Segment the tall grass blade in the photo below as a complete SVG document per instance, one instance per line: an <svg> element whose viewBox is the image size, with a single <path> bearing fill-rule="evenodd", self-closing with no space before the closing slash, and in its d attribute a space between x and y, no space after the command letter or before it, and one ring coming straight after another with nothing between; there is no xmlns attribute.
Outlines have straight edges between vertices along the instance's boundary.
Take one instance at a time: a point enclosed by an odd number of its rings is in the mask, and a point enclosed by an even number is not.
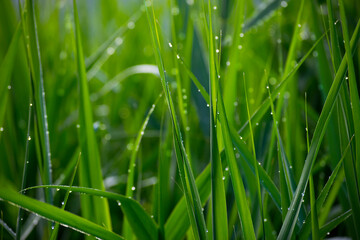
<svg viewBox="0 0 360 240"><path fill-rule="evenodd" d="M223 170L219 152L218 137L216 125L218 121L217 115L217 104L218 92L219 90L217 81L215 51L213 36L212 18L211 9L211 0L208 1L209 21L208 41L209 49L209 72L210 112L210 151L211 173L211 195L212 233L213 239L228 239L228 228L227 215L226 198L223 177Z"/></svg>
<svg viewBox="0 0 360 240"><path fill-rule="evenodd" d="M165 227L165 239L170 239L179 240L183 238L187 231L190 225L189 217L184 217L184 212L186 211L187 205L186 200L184 195L177 204L169 217L166 222ZM208 201L211 191L211 168L209 164L197 178L196 183L199 193L201 199L202 207Z"/></svg>
<svg viewBox="0 0 360 240"><path fill-rule="evenodd" d="M39 154L38 158L40 163L40 171L43 183L48 184L52 184L51 156L48 123L45 100L45 94L43 73L41 59L35 12L35 5L33 0L26 0L25 3L26 14L23 15L21 2L19 0L20 11L20 15L22 18L22 26L26 49L27 49L27 56L31 79L31 86L34 104L36 122L34 123L36 132L35 137L36 144L39 149L38 154ZM51 204L53 200L52 192L48 190L45 190L45 197L47 202Z"/></svg>
<svg viewBox="0 0 360 240"><path fill-rule="evenodd" d="M360 123L360 104L358 88L357 87L355 71L352 53L351 51L350 44L349 34L345 10L344 4L343 0L339 1L340 10L340 14L342 26L344 43L346 52L346 56L348 64L348 76L350 96L350 103L354 126L355 144L355 158L352 162L346 161L344 166L346 170L347 174L347 184L350 200L351 205L353 213L353 218L355 226L360 226L360 219L356 216L360 216L360 195L359 191L360 175L359 177L360 171ZM355 228L358 238L360 238L360 231L356 228ZM349 174L351 170L352 174Z"/></svg>
<svg viewBox="0 0 360 240"><path fill-rule="evenodd" d="M3 129L4 124L4 120L5 112L7 104L8 94L9 89L8 88L9 85L11 80L11 76L15 62L15 57L19 46L18 45L19 39L21 35L21 28L20 23L17 27L15 32L12 38L11 43L3 60L0 66L0 121L0 127L2 127ZM0 139L2 134L0 132Z"/></svg>
<svg viewBox="0 0 360 240"><path fill-rule="evenodd" d="M79 118L80 132L79 130L80 145L83 158L79 166L79 170L80 184L83 186L91 187L103 190L104 188L101 170L101 166L99 153L93 126L93 121L91 105L89 95L82 45L76 0L73 0L74 11L75 29L76 51L76 60L78 69L79 85ZM100 224L104 224L106 228L111 229L111 221L108 204L106 199L96 198L81 198L82 207L84 217L92 220Z"/></svg>
<svg viewBox="0 0 360 240"><path fill-rule="evenodd" d="M194 236L197 239L205 239L207 238L205 221L202 210L198 189L196 188L195 181L187 156L183 143L180 130L179 124L176 117L174 105L170 94L170 90L166 78L166 73L162 56L160 42L154 12L153 6L148 6L144 0L152 39L157 64L158 64L163 90L171 118L173 131L175 152L176 154L177 163L184 193L186 199L189 217L192 225Z"/></svg>
<svg viewBox="0 0 360 240"><path fill-rule="evenodd" d="M128 175L125 195L128 197L133 197L133 194L136 189L136 188L134 184L136 160L140 144L146 128L150 117L153 112L158 101L162 95L160 95L150 109L148 113L145 118L134 142L130 160L129 162ZM132 235L131 230L129 224L126 219L125 219L123 227L123 234L126 239L131 239Z"/></svg>
<svg viewBox="0 0 360 240"><path fill-rule="evenodd" d="M310 147L309 152L306 158L304 166L296 191L293 199L290 206L290 211L288 212L283 225L281 229L279 234L278 239L286 239L292 235L295 225L296 221L295 220L299 213L306 188L311 170L318 152L322 140L326 129L329 117L331 113L337 96L339 92L340 87L343 81L343 75L346 69L346 58L343 58L342 62L336 75L325 102L314 132ZM351 42L353 48L358 39L359 35L360 21L359 21L353 35Z"/></svg>

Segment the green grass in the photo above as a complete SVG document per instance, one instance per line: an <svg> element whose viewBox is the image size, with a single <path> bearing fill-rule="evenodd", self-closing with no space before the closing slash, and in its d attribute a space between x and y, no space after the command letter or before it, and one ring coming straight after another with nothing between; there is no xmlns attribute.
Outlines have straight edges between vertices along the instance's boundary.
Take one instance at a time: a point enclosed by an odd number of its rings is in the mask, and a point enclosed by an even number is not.
<svg viewBox="0 0 360 240"><path fill-rule="evenodd" d="M356 1L341 0L313 1L280 1L152 0L66 1L4 0L0 9L0 239L180 239L321 239L331 237L360 238L358 227L360 223L360 123L359 73L360 4Z"/></svg>

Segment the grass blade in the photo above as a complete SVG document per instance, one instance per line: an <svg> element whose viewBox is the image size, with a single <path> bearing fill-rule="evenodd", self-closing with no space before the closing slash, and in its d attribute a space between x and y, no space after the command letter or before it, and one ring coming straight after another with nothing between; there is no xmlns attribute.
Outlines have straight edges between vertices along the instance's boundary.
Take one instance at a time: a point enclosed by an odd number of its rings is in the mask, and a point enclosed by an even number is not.
<svg viewBox="0 0 360 240"><path fill-rule="evenodd" d="M20 23L17 27L15 32L12 38L11 43L3 60L0 66L0 103L1 101L0 108L0 128L1 126L2 130L0 133L0 139L1 137L1 132L3 132L3 126L6 107L7 103L8 93L8 87L10 83L11 77L12 72L15 61L15 57L18 49L18 45L19 39L21 35L21 30Z"/></svg>
<svg viewBox="0 0 360 240"><path fill-rule="evenodd" d="M185 197L182 197L180 201L179 201L166 222L165 227L165 239L169 239L178 240L182 239L186 233L190 225L189 217L184 217L184 213L187 207ZM202 205L206 205L205 204L209 198L211 190L211 168L209 164L197 178L196 183L199 193L201 200Z"/></svg>
<svg viewBox="0 0 360 240"><path fill-rule="evenodd" d="M23 208L27 210L37 214L44 218L58 222L65 227L69 227L77 231L97 237L104 239L123 239L122 237L108 230L103 227L96 224L76 215L58 208L46 203L38 201L18 193L13 190L9 188L0 188L0 199L4 200L10 203Z"/></svg>
<svg viewBox="0 0 360 240"><path fill-rule="evenodd" d="M25 3L26 14L23 15L21 2L19 0L20 11L20 15L22 18L22 26L27 52L27 56L31 77L31 84L34 103L35 115L36 118L35 127L36 144L39 148L39 155L38 157L40 165L40 171L43 183L48 184L52 184L51 156L50 145L48 121L47 116L45 100L45 94L43 73L40 52L39 40L38 38L35 11L35 5L33 0L26 0ZM45 197L47 202L51 204L53 200L52 192L48 190L45 190Z"/></svg>
<svg viewBox="0 0 360 240"><path fill-rule="evenodd" d="M133 145L134 146L132 150L130 162L129 161L128 175L126 189L126 196L128 197L132 197L135 190L134 182L135 174L135 169L136 163L135 163L137 156L138 150L143 136L148 123L150 117L153 112L158 101L162 95L160 95L150 109L138 133ZM130 239L132 235L131 230L130 232L129 224L125 218L125 221L123 227L123 234L126 239Z"/></svg>
<svg viewBox="0 0 360 240"><path fill-rule="evenodd" d="M212 17L211 10L211 0L208 1L209 21L209 39L209 72L210 112L210 151L211 173L211 195L212 233L213 239L228 239L228 228L227 215L226 198L223 177L223 170L219 153L218 137L216 126L218 120L217 115L217 100L219 88L218 87L218 79L216 79L216 66L215 51L213 37Z"/></svg>
<svg viewBox="0 0 360 240"><path fill-rule="evenodd" d="M101 166L99 153L93 126L92 110L90 101L83 53L82 46L79 21L76 0L73 1L74 11L75 29L76 51L76 56L79 78L79 112L80 134L79 132L81 151L83 157L79 167L80 169L79 173L81 185L95 188L103 190L104 188L101 170ZM85 217L93 220L100 224L104 224L109 229L111 229L111 221L108 204L106 199L101 199L97 198L89 199L82 198L83 209L83 213Z"/></svg>
<svg viewBox="0 0 360 240"><path fill-rule="evenodd" d="M353 213L353 219L355 226L360 226L360 219L356 216L360 216L360 197L359 188L360 176L356 176L360 174L359 166L360 168L360 104L358 88L357 87L355 71L352 53L351 51L350 44L349 34L345 10L344 4L342 0L339 1L340 10L340 14L342 26L344 43L346 52L346 56L348 64L348 76L350 96L350 103L352 114L354 126L355 144L355 159L352 160L356 162L345 161L345 165L347 180L347 184L349 195L351 205ZM359 229L355 228L357 234L357 238L360 238L360 234ZM351 170L353 172L349 174Z"/></svg>
<svg viewBox="0 0 360 240"><path fill-rule="evenodd" d="M303 197L309 177L310 173L322 141L328 121L329 117L331 113L342 82L346 67L346 57L342 61L329 92L325 102L314 132L310 147L298 185L293 199L290 206L290 211L288 212L283 225L281 229L279 234L278 239L285 239L292 235L295 225L295 220L299 213ZM359 21L351 42L353 48L358 38L359 31L360 25L360 21Z"/></svg>
<svg viewBox="0 0 360 240"><path fill-rule="evenodd" d="M125 215L129 221L130 225L133 229L133 231L139 239L157 239L157 227L153 219L149 216L138 202L126 196L114 193L96 189L83 187L74 186L54 185L43 185L27 188L26 190L34 189L39 188L52 188L61 189L74 192L83 193L102 198L105 198L116 201L121 208Z"/></svg>
<svg viewBox="0 0 360 240"><path fill-rule="evenodd" d="M163 89L171 118L173 131L175 151L180 176L185 197L186 197L189 217L192 225L194 236L197 239L205 239L207 238L205 221L202 210L198 189L196 188L195 181L185 149L183 145L179 124L176 117L174 105L171 97L168 83L166 79L164 64L162 57L160 42L154 12L153 6L147 6L146 1L144 1L145 3L149 26L151 33L152 41L156 59L159 69Z"/></svg>

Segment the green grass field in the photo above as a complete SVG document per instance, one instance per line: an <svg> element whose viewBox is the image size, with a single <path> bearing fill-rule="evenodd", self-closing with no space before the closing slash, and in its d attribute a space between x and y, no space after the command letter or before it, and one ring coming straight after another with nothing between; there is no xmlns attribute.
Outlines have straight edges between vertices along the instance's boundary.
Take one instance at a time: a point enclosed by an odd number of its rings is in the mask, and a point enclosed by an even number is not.
<svg viewBox="0 0 360 240"><path fill-rule="evenodd" d="M0 4L0 239L162 239L170 240L193 239L360 239L360 47L360 1L351 0L79 0L2 0Z"/></svg>

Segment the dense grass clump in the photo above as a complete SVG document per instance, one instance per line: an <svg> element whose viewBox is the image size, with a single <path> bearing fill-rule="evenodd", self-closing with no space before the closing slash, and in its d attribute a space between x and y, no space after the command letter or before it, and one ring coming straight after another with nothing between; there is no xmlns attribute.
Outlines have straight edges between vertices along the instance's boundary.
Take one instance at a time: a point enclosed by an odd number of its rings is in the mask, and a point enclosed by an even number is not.
<svg viewBox="0 0 360 240"><path fill-rule="evenodd" d="M124 239L317 239L337 237L360 239L360 102L359 98L360 70L360 2L348 0L269 0L138 0L134 1L118 0L64 1L2 0L0 11L0 239L75 239L79 238Z"/></svg>

